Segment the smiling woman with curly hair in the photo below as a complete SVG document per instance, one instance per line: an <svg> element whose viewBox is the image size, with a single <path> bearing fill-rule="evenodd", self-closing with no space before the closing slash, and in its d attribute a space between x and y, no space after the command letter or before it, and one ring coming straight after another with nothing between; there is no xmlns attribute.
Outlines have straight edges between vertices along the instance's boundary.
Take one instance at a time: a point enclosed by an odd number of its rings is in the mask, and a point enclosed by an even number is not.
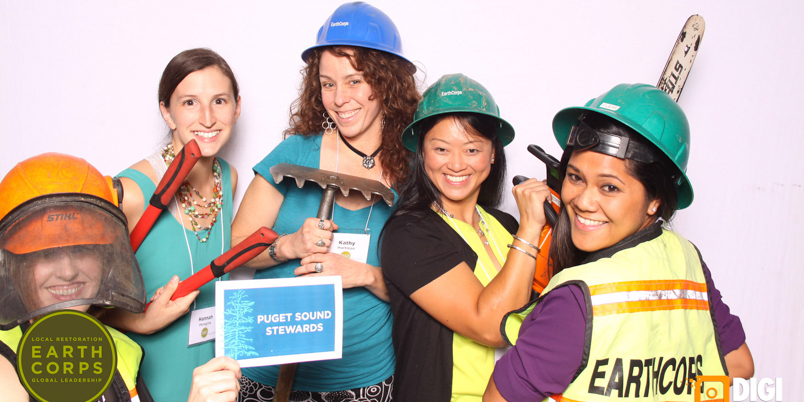
<svg viewBox="0 0 804 402"><path fill-rule="evenodd" d="M402 56L398 31L392 21L381 11L365 3L351 3L340 6L320 30L317 44L301 54L306 62L299 97L291 107L290 127L284 133L286 138L264 159L253 168L256 174L245 195L233 226L233 245L238 243L263 225L283 234L268 250L247 264L258 269L255 278L278 278L326 275L341 276L343 285L343 358L338 360L302 363L298 365L290 399L308 401L370 398L383 401L390 400L395 361L391 337L392 317L379 260L377 242L380 231L393 210L377 196L367 201L359 191L352 191L348 197L337 193L332 219L315 219L322 196L321 187L309 185L298 189L291 179L276 184L268 170L279 162L330 171L379 182L394 190L407 174L409 153L400 140L403 129L411 122L420 96L416 87L415 66ZM246 400L273 400L280 368L274 366L245 369L241 396ZM334 237L342 233L357 234L368 251L350 258L328 251Z"/></svg>

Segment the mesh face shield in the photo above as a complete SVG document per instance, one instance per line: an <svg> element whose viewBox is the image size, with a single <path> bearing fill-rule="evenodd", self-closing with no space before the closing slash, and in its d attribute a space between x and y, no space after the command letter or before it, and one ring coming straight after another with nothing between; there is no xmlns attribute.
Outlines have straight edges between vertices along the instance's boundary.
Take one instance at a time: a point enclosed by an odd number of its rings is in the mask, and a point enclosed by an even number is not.
<svg viewBox="0 0 804 402"><path fill-rule="evenodd" d="M0 222L0 325L0 329L6 330L38 316L61 309L72 308L85 311L91 305L120 307L133 312L142 312L145 305L145 292L139 267L132 251L123 213L110 203L97 197L80 194L59 194L36 198L17 207Z"/></svg>

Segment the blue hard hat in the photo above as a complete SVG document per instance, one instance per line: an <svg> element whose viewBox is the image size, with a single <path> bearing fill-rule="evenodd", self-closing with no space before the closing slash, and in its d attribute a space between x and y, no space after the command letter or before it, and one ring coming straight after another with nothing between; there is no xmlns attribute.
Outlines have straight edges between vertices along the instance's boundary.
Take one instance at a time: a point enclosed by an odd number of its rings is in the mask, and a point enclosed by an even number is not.
<svg viewBox="0 0 804 402"><path fill-rule="evenodd" d="M378 50L393 54L408 62L412 71L416 72L416 67L406 58L402 54L402 45L399 31L391 19L379 9L363 2L344 3L337 8L331 16L327 19L318 32L316 45L305 50L302 54L302 59L306 62L312 50L320 47L341 45L361 47Z"/></svg>

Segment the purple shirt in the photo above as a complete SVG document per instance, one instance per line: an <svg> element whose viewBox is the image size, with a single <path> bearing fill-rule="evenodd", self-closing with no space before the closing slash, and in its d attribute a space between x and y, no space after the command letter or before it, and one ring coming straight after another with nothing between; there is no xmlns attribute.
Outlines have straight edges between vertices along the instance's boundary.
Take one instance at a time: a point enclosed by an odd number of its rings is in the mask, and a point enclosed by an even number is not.
<svg viewBox="0 0 804 402"><path fill-rule="evenodd" d="M540 400L566 390L581 364L584 347L587 311L583 294L578 286L570 285L552 290L534 309L526 318L520 330L517 344L508 351L496 364L493 376L496 385L502 396L508 401L533 400ZM739 318L731 314L729 308L722 300L721 294L715 287L708 267L704 264L704 273L711 296L710 305L714 313L723 353L727 354L745 343L745 334Z"/></svg>

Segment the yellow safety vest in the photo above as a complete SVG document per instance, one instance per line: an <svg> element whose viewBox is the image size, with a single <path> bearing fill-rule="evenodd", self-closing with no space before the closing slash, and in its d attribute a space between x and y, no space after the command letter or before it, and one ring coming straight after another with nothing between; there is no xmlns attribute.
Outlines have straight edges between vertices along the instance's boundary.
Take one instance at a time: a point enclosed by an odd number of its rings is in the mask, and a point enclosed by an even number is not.
<svg viewBox="0 0 804 402"><path fill-rule="evenodd" d="M125 386L129 393L130 400L134 402L139 401L136 385L136 381L143 353L141 347L135 342L120 332L113 328L106 326L114 341L116 347L117 357L117 371L125 384L118 384L118 378L115 378L109 388L116 387ZM18 326L8 331L0 331L0 342L4 343L15 354L23 334L20 326Z"/></svg>
<svg viewBox="0 0 804 402"><path fill-rule="evenodd" d="M587 329L584 359L573 381L562 395L552 396L555 401L566 402L634 399L640 401L694 401L694 378L699 375L725 376L727 371L709 304L709 294L700 257L696 249L690 242L671 231L663 230L659 236L592 262L564 270L552 278L539 300L559 286L580 285L587 302ZM507 337L515 342L516 338L510 331ZM709 399L702 395L701 401Z"/></svg>
<svg viewBox="0 0 804 402"><path fill-rule="evenodd" d="M457 333L453 333L453 372L451 401L458 402L480 401L493 371L496 360L495 355L496 348L480 344ZM439 214L467 243L478 256L474 273L483 286L487 286L498 273L476 232L472 226L461 221ZM479 207L480 213L489 228L490 234L486 234L495 257L500 265L504 264L508 249L506 245L512 243L513 237L496 219Z"/></svg>

